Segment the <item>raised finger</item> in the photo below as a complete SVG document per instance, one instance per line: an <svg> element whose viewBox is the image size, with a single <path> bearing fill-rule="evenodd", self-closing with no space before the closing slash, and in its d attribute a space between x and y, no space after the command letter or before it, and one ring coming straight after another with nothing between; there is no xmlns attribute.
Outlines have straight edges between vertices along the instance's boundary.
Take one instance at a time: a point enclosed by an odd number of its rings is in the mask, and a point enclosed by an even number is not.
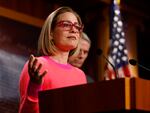
<svg viewBox="0 0 150 113"><path fill-rule="evenodd" d="M44 71L40 76L41 80L47 73L47 71Z"/></svg>
<svg viewBox="0 0 150 113"><path fill-rule="evenodd" d="M39 72L42 66L42 64L40 63L37 68L36 71L36 72L40 73Z"/></svg>
<svg viewBox="0 0 150 113"><path fill-rule="evenodd" d="M35 71L37 70L35 69L37 64L37 62L38 60L35 58L34 62L33 60L32 70Z"/></svg>
<svg viewBox="0 0 150 113"><path fill-rule="evenodd" d="M28 66L29 70L30 69L32 68L34 56L32 55L30 55Z"/></svg>

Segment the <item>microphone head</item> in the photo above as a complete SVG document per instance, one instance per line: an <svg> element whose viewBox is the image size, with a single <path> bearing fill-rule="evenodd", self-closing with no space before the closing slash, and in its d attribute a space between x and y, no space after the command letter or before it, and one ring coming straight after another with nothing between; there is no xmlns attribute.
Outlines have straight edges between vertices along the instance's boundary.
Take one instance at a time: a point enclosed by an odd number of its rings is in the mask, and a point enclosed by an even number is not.
<svg viewBox="0 0 150 113"><path fill-rule="evenodd" d="M101 55L103 53L102 49L98 48L100 49L97 49L97 55Z"/></svg>
<svg viewBox="0 0 150 113"><path fill-rule="evenodd" d="M137 64L137 61L133 59L131 59L130 58L129 63L134 66Z"/></svg>

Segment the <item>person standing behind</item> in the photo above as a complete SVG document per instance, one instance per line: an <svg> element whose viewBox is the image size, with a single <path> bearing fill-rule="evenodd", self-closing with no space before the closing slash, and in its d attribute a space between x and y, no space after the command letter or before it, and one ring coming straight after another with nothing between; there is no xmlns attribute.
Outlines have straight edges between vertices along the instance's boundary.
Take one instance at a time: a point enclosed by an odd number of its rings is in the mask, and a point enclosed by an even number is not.
<svg viewBox="0 0 150 113"><path fill-rule="evenodd" d="M91 41L87 34L84 32L83 31L80 41L79 45L80 43L80 52L76 55L69 57L69 63L74 66L79 68L83 68L82 67L85 61L88 56L91 45ZM91 83L95 81L88 75L86 75L88 83Z"/></svg>
<svg viewBox="0 0 150 113"><path fill-rule="evenodd" d="M83 71L69 64L68 63L68 57L74 54L77 50L83 27L82 22L78 14L70 8L68 7L61 7L56 10L49 15L46 20L42 28L38 42L38 50L39 56L37 57L31 55L29 59L24 66L24 67L21 73L19 86L20 94L20 102L19 113L39 113L38 98L38 91L47 90L58 88L66 87L75 85L86 84L86 79L85 75Z"/></svg>

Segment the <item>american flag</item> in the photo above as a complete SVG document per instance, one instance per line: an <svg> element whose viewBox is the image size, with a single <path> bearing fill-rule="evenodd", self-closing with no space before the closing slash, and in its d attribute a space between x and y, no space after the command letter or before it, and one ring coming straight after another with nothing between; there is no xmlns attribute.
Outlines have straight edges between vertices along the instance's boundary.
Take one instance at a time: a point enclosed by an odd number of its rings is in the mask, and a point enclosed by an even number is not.
<svg viewBox="0 0 150 113"><path fill-rule="evenodd" d="M117 0L114 0L112 6L112 10L110 30L110 46L109 50L108 59L112 64L111 66L108 62L105 67L105 72L104 76L105 80L109 80L117 78L131 77L131 76L128 65L128 52L126 48L126 44L125 35L123 28L123 23L121 19L120 9L119 8L119 4Z"/></svg>

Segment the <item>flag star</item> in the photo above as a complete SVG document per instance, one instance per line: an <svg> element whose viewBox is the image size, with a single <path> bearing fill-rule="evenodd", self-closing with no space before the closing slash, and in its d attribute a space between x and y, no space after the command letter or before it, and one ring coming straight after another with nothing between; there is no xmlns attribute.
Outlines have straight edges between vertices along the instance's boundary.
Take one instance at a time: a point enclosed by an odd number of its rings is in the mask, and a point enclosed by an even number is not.
<svg viewBox="0 0 150 113"><path fill-rule="evenodd" d="M121 45L120 44L118 48L120 49L118 50L123 50L123 46Z"/></svg>
<svg viewBox="0 0 150 113"><path fill-rule="evenodd" d="M117 27L117 31L120 32L121 32L122 29L119 27Z"/></svg>
<svg viewBox="0 0 150 113"><path fill-rule="evenodd" d="M121 32L121 34L124 38L125 35L124 32Z"/></svg>
<svg viewBox="0 0 150 113"><path fill-rule="evenodd" d="M117 26L117 24L115 23L113 25L115 29Z"/></svg>
<svg viewBox="0 0 150 113"><path fill-rule="evenodd" d="M127 61L127 57L125 56L123 56L122 59L123 61Z"/></svg>
<svg viewBox="0 0 150 113"><path fill-rule="evenodd" d="M123 24L122 21L118 21L118 26L122 27Z"/></svg>
<svg viewBox="0 0 150 113"><path fill-rule="evenodd" d="M115 61L119 64L120 63L120 59L118 59Z"/></svg>
<svg viewBox="0 0 150 113"><path fill-rule="evenodd" d="M118 40L120 37L121 36L117 33L116 32L115 36Z"/></svg>
<svg viewBox="0 0 150 113"><path fill-rule="evenodd" d="M114 48L113 51L113 53L117 53L118 49L116 48Z"/></svg>
<svg viewBox="0 0 150 113"><path fill-rule="evenodd" d="M122 39L119 39L120 43L124 44L125 43L125 39L124 38L120 38Z"/></svg>
<svg viewBox="0 0 150 113"><path fill-rule="evenodd" d="M120 43L116 40L114 43L115 46L118 46L119 44Z"/></svg>
<svg viewBox="0 0 150 113"><path fill-rule="evenodd" d="M119 19L116 15L114 18L114 21L118 21Z"/></svg>
<svg viewBox="0 0 150 113"><path fill-rule="evenodd" d="M116 55L114 55L113 57L114 61L116 59Z"/></svg>
<svg viewBox="0 0 150 113"><path fill-rule="evenodd" d="M119 58L121 55L121 53L119 51L118 54Z"/></svg>
<svg viewBox="0 0 150 113"><path fill-rule="evenodd" d="M116 15L119 15L120 13L121 12L117 9L114 11Z"/></svg>
<svg viewBox="0 0 150 113"><path fill-rule="evenodd" d="M127 56L128 51L125 49L124 48L124 52Z"/></svg>

